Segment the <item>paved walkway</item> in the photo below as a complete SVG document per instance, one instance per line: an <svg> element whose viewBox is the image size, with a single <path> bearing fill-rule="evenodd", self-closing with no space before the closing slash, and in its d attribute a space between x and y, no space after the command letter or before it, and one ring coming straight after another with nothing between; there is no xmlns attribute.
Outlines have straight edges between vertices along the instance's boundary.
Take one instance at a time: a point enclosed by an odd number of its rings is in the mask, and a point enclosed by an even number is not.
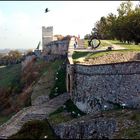
<svg viewBox="0 0 140 140"><path fill-rule="evenodd" d="M48 102L38 106L33 106L25 108L20 111L16 114L7 122L0 126L0 139L8 139L6 138L18 132L25 123L31 120L42 120L48 118L48 115L53 112L58 108L64 104L70 97L69 98L69 94L65 93L64 93L60 95L48 101Z"/></svg>

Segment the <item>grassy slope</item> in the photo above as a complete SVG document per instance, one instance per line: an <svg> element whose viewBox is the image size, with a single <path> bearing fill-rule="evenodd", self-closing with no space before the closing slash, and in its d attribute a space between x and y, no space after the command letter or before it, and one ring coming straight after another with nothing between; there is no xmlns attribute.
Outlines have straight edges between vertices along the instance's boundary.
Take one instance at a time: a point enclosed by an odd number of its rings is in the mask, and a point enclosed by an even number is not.
<svg viewBox="0 0 140 140"><path fill-rule="evenodd" d="M56 125L56 124L69 121L73 119L73 118L77 118L81 116L86 115L87 114L83 112L78 109L76 105L75 105L71 99L70 99L64 103L64 105L59 108L55 111L50 114L49 116L49 120L52 125ZM79 114L80 116L78 116Z"/></svg>
<svg viewBox="0 0 140 140"><path fill-rule="evenodd" d="M104 46L102 47L106 46L110 46L111 45L106 42L104 41L106 40L101 40L101 42L100 46Z"/></svg>
<svg viewBox="0 0 140 140"><path fill-rule="evenodd" d="M51 98L53 98L65 92L66 92L66 65L64 63L65 60L60 60L62 61L58 61L55 65L54 64L52 68L54 69L54 79L55 77L54 81L55 80L53 88L52 88L50 93L49 96Z"/></svg>
<svg viewBox="0 0 140 140"><path fill-rule="evenodd" d="M0 87L3 87L8 88L9 86L9 84L10 86L15 78L20 76L21 68L21 64L16 64L14 65L9 66L1 68L0 69Z"/></svg>
<svg viewBox="0 0 140 140"><path fill-rule="evenodd" d="M5 116L1 115L0 116L0 125L1 125L9 120L15 113L8 115Z"/></svg>
<svg viewBox="0 0 140 140"><path fill-rule="evenodd" d="M44 139L45 136L47 136L47 139L57 139L57 138L53 132L53 131L49 125L48 121L46 120L41 121L37 120L32 120L34 121L30 121L23 125L22 129L16 134L8 138L13 139Z"/></svg>
<svg viewBox="0 0 140 140"><path fill-rule="evenodd" d="M0 88L10 89L10 88L12 85L14 80L18 79L20 78L21 66L20 64L16 64L14 65L1 68L0 69ZM7 115L6 116L2 115L0 115L0 125L4 123L5 122L10 119L13 114L14 113Z"/></svg>
<svg viewBox="0 0 140 140"><path fill-rule="evenodd" d="M136 45L132 44L123 43L117 40L107 40L110 42L116 45L119 45L127 49L134 51L140 51L140 45Z"/></svg>
<svg viewBox="0 0 140 140"><path fill-rule="evenodd" d="M49 139L55 139L57 138L50 127L48 122L45 120L41 121L35 120L34 121L30 121L26 123L18 133L10 137L10 138L15 139L22 138L27 139L42 139L45 137L43 136L48 136ZM48 75L48 79L49 77L48 73L49 74L50 74L49 71L52 71L51 74L56 75L58 78L54 84L54 86L51 90L51 95L50 93L51 98L54 98L56 96L54 90L56 86L59 87L58 92L59 94L65 91L66 92L65 80L66 70L65 72L64 60L57 60L54 62L49 63L49 66L41 73L44 75ZM51 80L55 80L56 79L51 79ZM55 76L53 77L55 78ZM56 117L55 118L56 120Z"/></svg>
<svg viewBox="0 0 140 140"><path fill-rule="evenodd" d="M127 49L125 50L119 50L115 51L117 50L108 51L93 53L95 52L91 53L93 52L75 52L77 51L74 52L72 57L75 63L76 62L77 62L78 59L82 57L84 57L86 59L99 57L104 55L111 54L113 52L123 52L124 53L130 51L135 51L139 52L140 50L140 45L135 45L131 44L129 45L125 43L120 43L122 42L112 40L108 40L109 42L115 44L115 45L119 45ZM105 43L104 40L101 40L101 44L103 44L100 46L105 46L110 44Z"/></svg>
<svg viewBox="0 0 140 140"><path fill-rule="evenodd" d="M118 120L120 129L118 133L114 136L114 139L140 139L140 110L130 110L122 111L124 110L116 112L115 112L117 117L115 118ZM132 124L127 128L126 128L121 124L123 124L122 121L124 122L124 121L128 122L126 121L129 120L133 121L133 126Z"/></svg>
<svg viewBox="0 0 140 140"><path fill-rule="evenodd" d="M18 83L13 82L18 79L20 79L21 71L21 64L16 64L14 65L9 66L1 68L0 69L0 88L10 89L11 85L12 87L17 86ZM62 66L63 60L58 60L54 62L50 62L52 63L46 65L46 67L43 66L39 72L40 72L40 75L47 74L49 79L49 74L51 74L47 71L51 70L54 75L58 69L58 68L61 64ZM24 95L21 95L21 99L20 97L20 93L18 93L19 96L18 96L14 98L14 96L17 96L13 94L10 94L8 93L7 101L9 98L13 98L15 99L14 104L19 103L20 105L22 101L19 102L19 98L20 99L21 101ZM4 123L5 122L10 119L13 114L9 113L11 114L4 116L6 115L0 115L0 125ZM40 61L35 62L34 66L37 65L43 65L44 63L44 62L40 60ZM22 105L23 107L25 106L23 105ZM39 79L38 77L37 79ZM11 104L12 106L12 103Z"/></svg>

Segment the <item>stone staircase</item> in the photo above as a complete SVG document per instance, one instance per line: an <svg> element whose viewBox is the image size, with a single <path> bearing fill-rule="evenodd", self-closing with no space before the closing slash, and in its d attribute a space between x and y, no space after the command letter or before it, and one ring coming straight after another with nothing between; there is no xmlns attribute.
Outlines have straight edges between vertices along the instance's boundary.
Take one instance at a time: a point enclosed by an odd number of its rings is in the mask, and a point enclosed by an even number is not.
<svg viewBox="0 0 140 140"><path fill-rule="evenodd" d="M55 111L55 110L61 106L70 98L68 94L66 93L64 93L52 99L47 102L40 105L36 105L25 108L24 108L16 114L8 121L7 122L0 126L0 139L6 139L19 131L23 125L24 124L27 122L31 120L40 120L47 119L49 114Z"/></svg>

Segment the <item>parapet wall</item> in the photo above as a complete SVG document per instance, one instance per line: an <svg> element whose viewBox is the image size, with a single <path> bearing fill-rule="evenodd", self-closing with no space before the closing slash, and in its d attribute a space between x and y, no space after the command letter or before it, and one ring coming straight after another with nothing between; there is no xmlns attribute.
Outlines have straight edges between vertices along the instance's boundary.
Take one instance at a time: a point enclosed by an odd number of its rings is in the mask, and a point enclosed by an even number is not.
<svg viewBox="0 0 140 140"><path fill-rule="evenodd" d="M116 63L112 64L94 65L90 66L84 65L75 65L74 68L74 74L73 91L71 95L72 98L74 102L77 106L78 108L87 113L92 113L106 109L111 109L119 105L122 106L123 103L126 107L139 108L140 108L140 61L133 61L135 62Z"/></svg>

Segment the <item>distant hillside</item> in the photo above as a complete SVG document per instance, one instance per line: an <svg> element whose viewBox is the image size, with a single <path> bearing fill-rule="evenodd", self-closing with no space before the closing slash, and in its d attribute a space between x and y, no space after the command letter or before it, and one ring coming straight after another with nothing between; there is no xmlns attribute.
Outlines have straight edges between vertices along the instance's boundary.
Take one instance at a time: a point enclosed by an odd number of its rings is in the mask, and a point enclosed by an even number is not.
<svg viewBox="0 0 140 140"><path fill-rule="evenodd" d="M8 53L12 50L17 50L22 53L27 53L28 50L24 49L0 49L0 54L7 54Z"/></svg>
<svg viewBox="0 0 140 140"><path fill-rule="evenodd" d="M12 114L17 112L22 108L26 106L30 106L31 102L30 97L31 99L32 87L41 75L44 70L46 69L47 65L48 64L42 61L32 61L23 71L21 68L21 64L16 64L9 66L0 68L0 123L9 118Z"/></svg>

